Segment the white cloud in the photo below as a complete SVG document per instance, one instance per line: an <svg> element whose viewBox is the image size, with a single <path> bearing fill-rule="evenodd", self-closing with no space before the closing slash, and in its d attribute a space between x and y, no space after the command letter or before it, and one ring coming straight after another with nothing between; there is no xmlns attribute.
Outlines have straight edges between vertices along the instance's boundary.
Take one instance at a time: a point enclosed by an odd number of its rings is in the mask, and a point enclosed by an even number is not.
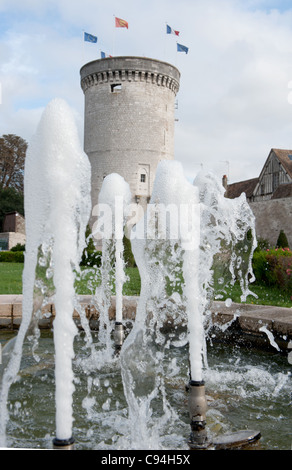
<svg viewBox="0 0 292 470"><path fill-rule="evenodd" d="M64 97L75 110L82 129L83 95L79 81L79 70L84 63L100 57L100 48L111 54L114 46L116 55L143 55L171 62L181 71L181 86L179 91L176 130L176 158L182 161L187 174L191 179L202 165L223 174L229 168L231 181L258 176L271 147L292 148L292 107L287 98L292 89L287 86L292 79L292 12L283 1L255 0L251 1L215 0L161 0L142 2L135 0L113 1L97 0L41 0L1 0L0 7L3 19L0 48L1 57L0 76L3 102L1 106L0 125L2 133L16 133L28 139L33 135L41 110L54 97ZM180 31L179 42L189 47L189 54L176 53L176 39L165 34L165 22ZM129 21L129 30L114 30L113 14ZM97 46L82 42L82 29L99 37Z"/></svg>

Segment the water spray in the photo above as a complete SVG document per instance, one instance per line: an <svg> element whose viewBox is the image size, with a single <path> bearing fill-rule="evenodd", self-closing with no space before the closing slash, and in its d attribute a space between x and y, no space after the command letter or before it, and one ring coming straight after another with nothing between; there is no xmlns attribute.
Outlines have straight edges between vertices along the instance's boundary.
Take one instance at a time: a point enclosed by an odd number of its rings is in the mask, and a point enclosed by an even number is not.
<svg viewBox="0 0 292 470"><path fill-rule="evenodd" d="M115 266L116 311L116 319L114 332L115 354L118 355L122 346L124 339L124 328L122 323L123 317L122 313L123 307L123 286L126 279L124 268L125 267L123 254L124 250L123 238L124 234L125 219L128 207L131 201L131 192L128 183L119 174L113 173L104 178L101 190L99 194L99 204L102 209L102 216L99 217L95 231L103 237L103 242L108 251L103 250L103 256L108 270L110 267L108 261L110 254L110 246L113 242L113 255L112 260L114 260ZM108 307L105 313L108 321ZM108 280L105 278L106 284L108 284ZM108 290L108 296L111 294ZM107 307L109 306L109 299Z"/></svg>

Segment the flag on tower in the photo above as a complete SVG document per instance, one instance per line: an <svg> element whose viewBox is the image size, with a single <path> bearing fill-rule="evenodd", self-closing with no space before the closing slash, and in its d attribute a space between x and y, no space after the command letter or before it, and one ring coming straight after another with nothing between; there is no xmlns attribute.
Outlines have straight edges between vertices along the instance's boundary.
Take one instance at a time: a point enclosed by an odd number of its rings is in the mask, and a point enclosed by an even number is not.
<svg viewBox="0 0 292 470"><path fill-rule="evenodd" d="M128 30L128 22L122 19L115 17L115 26L118 27L126 27Z"/></svg>
<svg viewBox="0 0 292 470"><path fill-rule="evenodd" d="M88 33L84 32L84 41L85 41L93 43L97 43L98 38L95 36Z"/></svg>
<svg viewBox="0 0 292 470"><path fill-rule="evenodd" d="M101 58L108 58L113 57L111 55L104 53L106 52L101 51Z"/></svg>
<svg viewBox="0 0 292 470"><path fill-rule="evenodd" d="M169 34L173 34L177 36L179 36L179 31L175 30L168 25L166 25L166 33Z"/></svg>
<svg viewBox="0 0 292 470"><path fill-rule="evenodd" d="M177 44L177 51L180 52L185 52L187 55L188 51L188 47L185 46L178 43Z"/></svg>

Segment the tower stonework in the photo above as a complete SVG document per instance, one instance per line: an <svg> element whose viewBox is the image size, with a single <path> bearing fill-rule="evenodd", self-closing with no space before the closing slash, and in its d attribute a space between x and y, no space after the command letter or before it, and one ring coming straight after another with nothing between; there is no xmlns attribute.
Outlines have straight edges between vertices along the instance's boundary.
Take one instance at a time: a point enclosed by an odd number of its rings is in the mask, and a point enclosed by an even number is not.
<svg viewBox="0 0 292 470"><path fill-rule="evenodd" d="M144 206L150 198L156 170L159 161L166 159L170 160L174 159L174 123L175 97L179 89L180 73L177 68L168 63L153 59L136 57L114 57L98 60L85 64L81 69L81 86L85 96L84 150L90 160L92 172L92 206L96 205L104 177L112 173L117 173L123 177L129 185L132 193L133 201Z"/></svg>

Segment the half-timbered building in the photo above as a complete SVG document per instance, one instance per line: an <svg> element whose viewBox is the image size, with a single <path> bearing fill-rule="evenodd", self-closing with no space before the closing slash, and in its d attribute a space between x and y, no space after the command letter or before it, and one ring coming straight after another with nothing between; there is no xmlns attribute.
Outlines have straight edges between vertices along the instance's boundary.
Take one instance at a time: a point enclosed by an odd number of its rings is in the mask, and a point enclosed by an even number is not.
<svg viewBox="0 0 292 470"><path fill-rule="evenodd" d="M226 189L225 197L234 198L239 196L240 194L245 193L246 197L255 216L257 237L266 239L271 245L275 245L279 234L280 230L284 230L289 242L289 245L292 249L292 150L285 150L272 148L270 152L259 176L259 177L228 185L224 177L223 184Z"/></svg>

